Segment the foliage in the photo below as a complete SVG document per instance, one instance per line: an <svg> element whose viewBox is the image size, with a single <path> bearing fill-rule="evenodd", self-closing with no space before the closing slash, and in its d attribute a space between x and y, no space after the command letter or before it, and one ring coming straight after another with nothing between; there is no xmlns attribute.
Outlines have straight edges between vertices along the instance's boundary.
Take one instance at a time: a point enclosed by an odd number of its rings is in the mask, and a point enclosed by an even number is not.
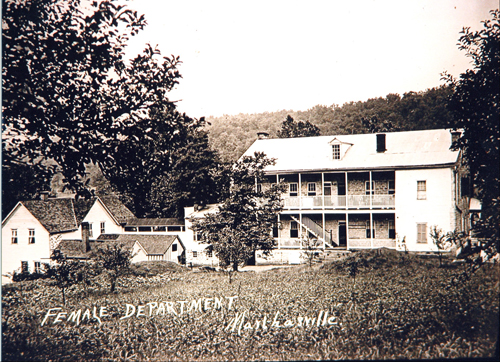
<svg viewBox="0 0 500 362"><path fill-rule="evenodd" d="M451 121L451 112L447 107L448 100L453 90L450 86L442 86L419 92L407 92L401 95L397 94L389 94L384 97L373 98L366 101L350 102L340 105L333 104L329 106L317 105L305 111L284 110L252 114L225 115L221 117L211 117L206 120L211 124L208 128L210 132L209 137L212 147L218 150L223 161L235 162L249 147L256 139L258 131L266 130L273 137L277 137L284 119L289 116L295 119L303 119L318 127L321 135L337 135L375 132L365 123L377 118L377 123L393 125L389 128L385 127L380 131L400 130L404 131L443 128L447 127Z"/></svg>
<svg viewBox="0 0 500 362"><path fill-rule="evenodd" d="M482 203L481 218L474 230L480 239L484 240L484 244L481 248L489 258L499 251L500 199L499 155L500 151L499 115L500 89L500 10L491 11L492 18L483 22L483 28L478 31L472 31L468 28L464 28L459 39L459 49L464 51L472 60L473 69L469 69L457 79L445 73L445 77L454 90L450 102L450 108L454 116L451 126L464 132L453 147L462 150L478 193L478 197Z"/></svg>
<svg viewBox="0 0 500 362"><path fill-rule="evenodd" d="M151 277L169 272L180 272L183 268L177 264L172 262L164 261L142 261L144 262L133 263L131 266L131 275L146 277Z"/></svg>
<svg viewBox="0 0 500 362"><path fill-rule="evenodd" d="M319 258L319 253L321 252L320 247L322 243L319 239L315 238L307 237L301 240L302 247L301 258L304 259L311 269L313 263Z"/></svg>
<svg viewBox="0 0 500 362"><path fill-rule="evenodd" d="M455 240L453 232L449 232L445 234L442 229L438 228L436 225L432 225L429 234L435 246L437 247L440 266L442 266L442 251L449 249L453 246L452 241Z"/></svg>
<svg viewBox="0 0 500 362"><path fill-rule="evenodd" d="M369 133L390 132L395 132L400 131L399 127L393 125L391 121L386 120L382 121L379 121L377 117L375 116L374 116L368 119L362 117L361 122L363 126Z"/></svg>
<svg viewBox="0 0 500 362"><path fill-rule="evenodd" d="M133 202L127 204L137 217L183 217L184 207L198 203L210 203L218 200L217 184L218 180L216 171L219 166L216 153L209 148L207 135L203 128L205 119L196 120L176 111L172 102L161 106L156 105L149 108L149 116L137 122L123 133L123 138L116 138L107 142L107 147L112 156L100 163L104 176L109 180L113 187Z"/></svg>
<svg viewBox="0 0 500 362"><path fill-rule="evenodd" d="M146 24L145 18L116 0L102 1L61 0L21 1L8 0L3 3L2 32L3 68L2 116L4 130L2 139L4 156L8 152L7 166L24 163L33 168L35 174L61 172L65 183L74 190L84 189L85 165L93 162L102 168L122 160L123 149L117 150L116 143L139 136L146 144L148 128L137 128L147 123L150 115L149 109L155 104L173 122L187 118L175 112L175 104L168 99L168 92L177 84L180 77L177 67L180 62L178 57L162 57L159 51L148 45L142 53L130 61L124 59L124 51L131 36L136 35ZM28 189L22 198L29 196Z"/></svg>
<svg viewBox="0 0 500 362"><path fill-rule="evenodd" d="M256 250L263 250L266 254L274 247L274 241L272 234L272 228L276 221L276 216L282 209L280 196L282 190L278 185L263 186L265 167L274 163L262 153L255 153L252 157L246 156L239 160L233 167L230 174L232 185L230 194L220 206L218 212L213 214L208 214L202 219L193 221L193 230L202 234L206 242L213 246L213 250L218 258L222 267L231 267L234 271L238 271L238 266L254 256ZM263 185L260 189L256 185Z"/></svg>
<svg viewBox="0 0 500 362"><path fill-rule="evenodd" d="M312 124L308 121L301 121L295 122L293 118L288 114L286 120L282 122L281 129L278 131L277 136L279 138L307 137L314 136L319 136L320 132L319 128Z"/></svg>
<svg viewBox="0 0 500 362"><path fill-rule="evenodd" d="M63 306L66 304L66 298L65 293L68 288L82 281L82 276L86 267L83 262L68 259L58 250L54 250L51 256L51 260L55 262L53 265L45 264L46 268L46 275L53 280L54 284L61 290Z"/></svg>
<svg viewBox="0 0 500 362"><path fill-rule="evenodd" d="M41 323L48 309L58 306L59 293L56 287L48 285L44 281L22 282L4 286L2 304L2 360L123 360L127 359L184 361L257 360L338 360L467 359L494 358L499 324L499 266L484 267L474 275L468 284L450 285L451 276L461 274L460 265L453 264L448 270L415 255L403 270L398 261L398 253L365 253L379 268L360 268L355 286L347 274L334 268L325 268L313 273L307 267L294 267L258 273L238 273L231 285L222 273L203 273L189 272L169 274L162 280L132 278L125 293L92 293L83 299L79 285L72 287L65 311L69 312L105 306L110 317L102 318L102 325L95 320L83 321L78 325L65 320L54 325L52 317L42 328ZM185 313L181 316L149 314L147 305L143 316L120 320L125 314L125 304L143 305L152 302L193 300L214 297L237 296L234 309L228 310ZM241 335L223 330L236 313L245 312L251 322L267 317L267 330L242 330ZM316 318L321 309L336 317L337 325L283 328L285 320L302 316ZM281 328L269 327L277 312ZM355 301L350 297L357 292Z"/></svg>
<svg viewBox="0 0 500 362"><path fill-rule="evenodd" d="M93 261L97 264L97 269L104 270L111 285L110 289L111 293L115 291L117 282L119 278L130 273L131 261L133 257L132 251L118 243L106 243L107 246L97 247L92 256Z"/></svg>
<svg viewBox="0 0 500 362"><path fill-rule="evenodd" d="M4 219L20 200L31 199L35 199L40 191L50 190L50 183L51 173L44 168L33 167L25 163L19 163L10 159L8 152L3 151L2 170L2 214Z"/></svg>

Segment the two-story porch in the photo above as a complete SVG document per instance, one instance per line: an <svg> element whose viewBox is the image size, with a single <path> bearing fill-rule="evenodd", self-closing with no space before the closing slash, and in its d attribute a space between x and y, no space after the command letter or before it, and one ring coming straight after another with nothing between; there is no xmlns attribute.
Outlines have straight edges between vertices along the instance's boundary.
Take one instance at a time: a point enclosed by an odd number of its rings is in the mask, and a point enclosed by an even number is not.
<svg viewBox="0 0 500 362"><path fill-rule="evenodd" d="M285 192L282 196L283 202L283 211L278 217L278 226L275 230L274 234L278 249L297 248L303 248L302 240L307 237L320 240L320 248L360 248L395 247L395 171L364 171L294 173L267 175L268 183L286 183Z"/></svg>
<svg viewBox="0 0 500 362"><path fill-rule="evenodd" d="M283 195L283 205L285 210L315 210L378 209L395 209L395 171L361 171L351 172L335 172L301 173L267 175L268 183L285 183L287 192Z"/></svg>

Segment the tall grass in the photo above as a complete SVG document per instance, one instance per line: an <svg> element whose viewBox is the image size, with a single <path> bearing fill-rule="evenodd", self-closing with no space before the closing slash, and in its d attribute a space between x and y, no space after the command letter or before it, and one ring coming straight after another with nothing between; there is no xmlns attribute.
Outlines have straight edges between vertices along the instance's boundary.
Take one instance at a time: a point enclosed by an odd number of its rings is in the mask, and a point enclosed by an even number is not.
<svg viewBox="0 0 500 362"><path fill-rule="evenodd" d="M118 293L108 293L105 284L86 291L74 286L68 293L67 312L105 306L108 316L102 319L102 325L92 319L83 321L77 326L71 322L54 323L54 316L42 327L41 322L49 308L60 307L59 292L43 280L17 283L4 288L2 304L3 360L149 360L273 360L447 358L468 358L493 357L498 336L499 302L499 266L486 266L465 283L450 282L463 271L459 264L439 269L437 261L408 256L402 263L399 254L375 253L355 254L358 266L355 284L348 270L349 259L314 270L306 267L289 268L259 273L238 273L231 284L223 274L172 270L153 276L129 277L118 286ZM126 303L137 306L153 302L194 300L217 297L236 296L234 308L185 313L181 316L148 314L124 319ZM267 316L267 330L242 328L239 334L226 328L233 317L244 312L251 325ZM336 324L298 326L298 317L316 317L320 311L334 317ZM272 327L271 323L277 312L281 328ZM287 320L295 321L295 326L283 327Z"/></svg>

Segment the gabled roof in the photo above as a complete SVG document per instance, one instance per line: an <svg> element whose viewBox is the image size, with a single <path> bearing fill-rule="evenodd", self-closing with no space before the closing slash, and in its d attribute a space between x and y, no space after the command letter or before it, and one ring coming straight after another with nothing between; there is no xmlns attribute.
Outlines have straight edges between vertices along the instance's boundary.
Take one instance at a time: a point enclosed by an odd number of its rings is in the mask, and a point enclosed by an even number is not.
<svg viewBox="0 0 500 362"><path fill-rule="evenodd" d="M386 133L386 152L376 152L376 134L343 135L256 140L244 154L244 156L251 156L256 152L264 152L269 158L276 158L276 164L267 167L266 172L271 173L307 171L366 169L387 169L447 166L454 164L458 160L459 151L450 151L451 137L450 130L444 129ZM344 143L352 144L349 150L341 160L333 160L331 143L335 139Z"/></svg>
<svg viewBox="0 0 500 362"><path fill-rule="evenodd" d="M128 245L132 245L136 242L138 242L147 255L162 255L164 254L177 239L184 249L184 245L181 240L177 235L167 235L145 234L101 234L96 241L106 243L113 242L122 243Z"/></svg>
<svg viewBox="0 0 500 362"><path fill-rule="evenodd" d="M78 229L77 221L74 210L74 199L49 199L47 200L36 200L22 201L21 204L25 206L29 211L44 227L50 234L74 230Z"/></svg>
<svg viewBox="0 0 500 362"><path fill-rule="evenodd" d="M119 224L123 224L127 222L127 220L135 218L135 215L120 201L118 197L110 195L108 196L100 196L99 198L112 215L118 222Z"/></svg>
<svg viewBox="0 0 500 362"><path fill-rule="evenodd" d="M96 200L96 198L91 198L87 200L83 199L79 198L81 199L75 200L73 201L76 220L78 225L80 225L83 220L94 204Z"/></svg>
<svg viewBox="0 0 500 362"><path fill-rule="evenodd" d="M77 230L93 205L99 200L109 214L119 223L124 224L129 218L136 218L131 211L123 205L117 197L113 196L106 196L102 197L96 197L86 200L81 198L77 200L70 198L50 198L46 200L34 200L20 201L16 206L2 222L2 226L20 205L24 205L28 210L43 226L50 234L72 231Z"/></svg>

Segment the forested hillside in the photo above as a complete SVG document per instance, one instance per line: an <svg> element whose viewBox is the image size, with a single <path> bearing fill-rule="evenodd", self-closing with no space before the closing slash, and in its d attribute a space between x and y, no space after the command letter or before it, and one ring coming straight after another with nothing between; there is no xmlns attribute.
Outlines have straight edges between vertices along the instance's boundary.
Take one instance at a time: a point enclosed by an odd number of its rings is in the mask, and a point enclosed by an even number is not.
<svg viewBox="0 0 500 362"><path fill-rule="evenodd" d="M394 94L389 94L385 97L374 98L363 102L352 102L346 103L341 106L337 105L326 106L318 105L306 111L297 111L285 110L255 114L226 115L221 117L212 117L207 119L212 125L208 126L210 143L213 148L219 151L222 159L226 161L236 161L256 139L258 131L266 131L274 138L288 114L296 120L308 121L320 128L322 135L366 133L371 131L362 121L375 119L381 122L390 123L396 130L409 130L428 129L448 127L451 120L450 114L446 107L447 102L452 90L447 86L429 89L423 92L409 92L402 95Z"/></svg>

